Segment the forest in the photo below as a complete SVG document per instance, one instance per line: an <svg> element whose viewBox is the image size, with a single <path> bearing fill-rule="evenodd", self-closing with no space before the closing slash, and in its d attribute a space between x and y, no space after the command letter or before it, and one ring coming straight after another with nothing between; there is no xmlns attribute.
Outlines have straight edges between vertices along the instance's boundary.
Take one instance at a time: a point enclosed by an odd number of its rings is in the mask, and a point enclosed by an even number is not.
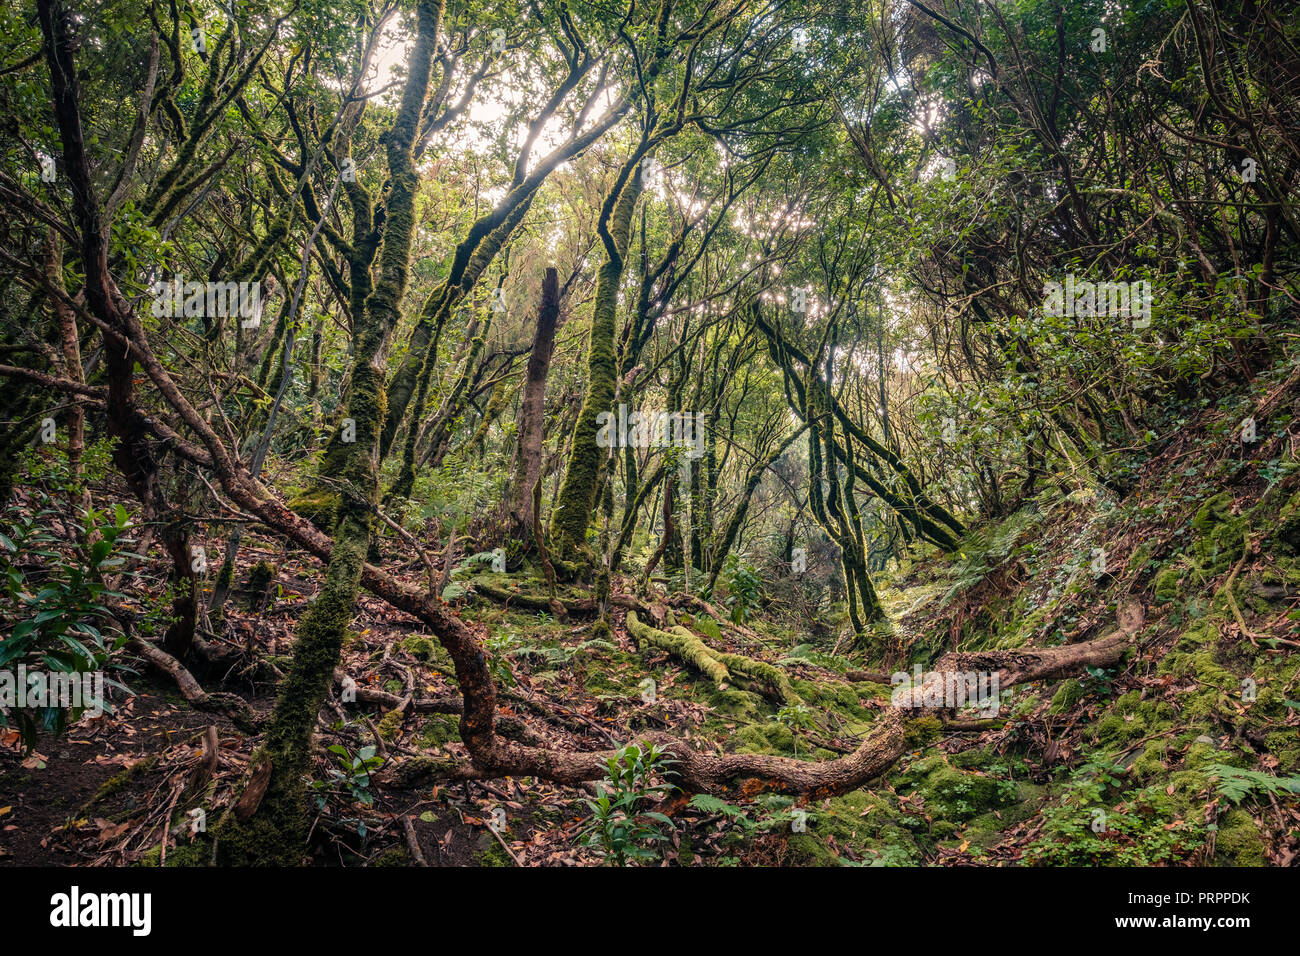
<svg viewBox="0 0 1300 956"><path fill-rule="evenodd" d="M1290 3L1238 0L33 0L0 10L0 867L172 868L1291 867L1300 855L1300 20Z"/></svg>

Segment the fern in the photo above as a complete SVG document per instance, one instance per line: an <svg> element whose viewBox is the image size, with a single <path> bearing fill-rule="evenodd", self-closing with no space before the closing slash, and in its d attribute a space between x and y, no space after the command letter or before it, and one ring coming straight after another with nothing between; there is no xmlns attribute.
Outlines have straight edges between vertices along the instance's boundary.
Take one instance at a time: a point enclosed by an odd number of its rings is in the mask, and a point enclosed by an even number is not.
<svg viewBox="0 0 1300 956"><path fill-rule="evenodd" d="M1278 777L1257 771L1243 769L1221 764L1215 764L1206 768L1211 782L1215 782L1218 793L1237 804L1247 797L1256 794L1275 794L1280 792L1300 794L1300 776Z"/></svg>
<svg viewBox="0 0 1300 956"><path fill-rule="evenodd" d="M705 813L719 813L732 816L744 814L741 808L718 797L706 794L696 794L689 800L689 805Z"/></svg>
<svg viewBox="0 0 1300 956"><path fill-rule="evenodd" d="M949 570L950 585L940 600L940 607L948 606L955 597L979 584L989 572L1006 563L1015 551L1017 544L1026 533L1042 522L1044 516L1036 508L1027 506L998 523L974 529L963 539L958 557Z"/></svg>

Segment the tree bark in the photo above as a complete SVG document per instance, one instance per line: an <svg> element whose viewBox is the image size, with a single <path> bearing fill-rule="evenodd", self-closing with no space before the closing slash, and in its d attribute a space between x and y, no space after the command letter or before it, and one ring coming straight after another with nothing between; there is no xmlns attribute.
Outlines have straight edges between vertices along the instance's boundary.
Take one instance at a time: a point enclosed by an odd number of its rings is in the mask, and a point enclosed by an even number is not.
<svg viewBox="0 0 1300 956"><path fill-rule="evenodd" d="M533 525L532 492L540 477L542 464L545 387L553 354L555 334L560 310L560 299L557 268L547 268L544 277L537 326L527 367L524 392L522 400L509 517L516 534L526 541L532 541Z"/></svg>

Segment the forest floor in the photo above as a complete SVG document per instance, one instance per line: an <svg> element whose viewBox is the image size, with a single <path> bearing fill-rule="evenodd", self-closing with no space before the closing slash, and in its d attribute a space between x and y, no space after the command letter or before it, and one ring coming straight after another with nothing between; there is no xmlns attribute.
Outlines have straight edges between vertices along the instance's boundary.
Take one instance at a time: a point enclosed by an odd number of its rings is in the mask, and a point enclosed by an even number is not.
<svg viewBox="0 0 1300 956"><path fill-rule="evenodd" d="M727 750L823 759L850 752L890 701L889 684L850 678L852 670L907 671L944 653L1072 643L1095 636L1113 622L1118 601L1136 597L1146 606L1145 623L1118 667L1003 690L997 720L957 732L931 717L915 723L911 750L877 782L847 795L796 807L788 796L733 803L709 796L674 807L674 827L656 853L665 865L1157 864L1292 865L1300 854L1300 482L1294 446L1252 447L1235 440L1236 422L1293 380L1263 376L1255 389L1179 423L1155 456L1138 461L1122 499L1104 489L1062 496L1053 488L971 534L957 556L930 555L881 576L893 626L881 632L885 657L865 661L761 612L740 626L698 610L672 615L714 647L781 667L803 706L795 708L739 674L720 686L628 632L625 610L615 608L609 638L597 638L592 617L559 618L467 592L461 612L486 642L501 693L500 714L541 742L583 749L605 749L662 729ZM466 756L453 713L420 712L419 701L456 695L448 657L420 624L364 594L346 643L342 670L364 691L410 702L405 708L333 699L319 726L312 862L321 865L409 865L420 856L427 865L584 865L602 861L581 839L592 792L526 779L434 786L426 776L431 760ZM253 744L226 721L191 710L174 686L140 668L125 681L136 694L23 755L12 732L0 740L0 864L148 864L186 862L194 809L215 821L247 764ZM319 571L250 529L221 639L239 650L239 662L225 673L198 673L206 689L235 690L265 713ZM521 586L521 575L475 575L458 579L507 590ZM384 561L422 569L389 537ZM382 764L367 775L354 767L371 746ZM259 567L273 571L267 586L254 585Z"/></svg>

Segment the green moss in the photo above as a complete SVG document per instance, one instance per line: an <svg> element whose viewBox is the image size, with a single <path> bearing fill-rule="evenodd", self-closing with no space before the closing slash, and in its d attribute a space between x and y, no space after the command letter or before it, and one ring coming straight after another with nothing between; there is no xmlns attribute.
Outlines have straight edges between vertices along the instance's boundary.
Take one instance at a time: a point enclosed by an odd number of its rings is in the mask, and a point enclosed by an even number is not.
<svg viewBox="0 0 1300 956"><path fill-rule="evenodd" d="M876 698L876 689L881 688L881 699L888 699L888 690L877 684L853 684L834 682L822 682L800 679L792 679L790 684L794 692L803 700L811 705L832 708L861 720L871 719L872 709L863 706L863 700L871 700Z"/></svg>
<svg viewBox="0 0 1300 956"><path fill-rule="evenodd" d="M1140 782L1147 783L1162 776L1168 769L1165 760L1168 744L1157 739L1147 744L1132 765L1131 771Z"/></svg>
<svg viewBox="0 0 1300 956"><path fill-rule="evenodd" d="M1244 548L1243 534L1245 519L1232 513L1233 499L1231 493L1223 492L1206 501L1192 518L1191 525L1197 536L1192 551L1208 571L1218 572L1230 567L1240 556Z"/></svg>
<svg viewBox="0 0 1300 956"><path fill-rule="evenodd" d="M1196 738L1183 756L1182 765L1188 771L1202 771L1213 764L1226 764L1238 766L1243 765L1243 755L1218 749L1214 741L1206 735L1201 735Z"/></svg>
<svg viewBox="0 0 1300 956"><path fill-rule="evenodd" d="M1180 702L1184 719L1192 721L1201 721L1232 713L1229 699L1240 697L1241 681L1216 661L1214 645L1218 633L1211 624L1203 628L1187 632L1171 652L1163 657L1157 667L1157 672L1181 678L1194 678L1197 683L1196 689L1182 696Z"/></svg>
<svg viewBox="0 0 1300 956"><path fill-rule="evenodd" d="M354 615L363 561L369 542L369 514L359 505L344 509L321 590L299 623L290 668L282 682L261 749L254 757L254 764L267 759L271 765L270 781L265 795L252 819L242 823L227 817L219 835L219 861L226 865L295 865L301 861L307 834L305 779L311 757L312 734L318 712L333 681L333 672L340 659L343 636Z"/></svg>
<svg viewBox="0 0 1300 956"><path fill-rule="evenodd" d="M201 867L209 865L211 854L210 844L205 840L197 840L193 843L183 843L169 848L165 862L165 868ZM161 844L152 847L144 853L135 865L147 868L158 868L161 857Z"/></svg>
<svg viewBox="0 0 1300 956"><path fill-rule="evenodd" d="M1141 700L1140 692L1134 691L1119 697L1094 727L1094 739L1103 744L1122 744L1159 734L1172 729L1178 714L1173 706L1166 701Z"/></svg>
<svg viewBox="0 0 1300 956"><path fill-rule="evenodd" d="M1057 715L1071 712L1086 693L1084 686L1081 682L1075 679L1070 679L1063 682L1053 696L1048 709L1051 714Z"/></svg>
<svg viewBox="0 0 1300 956"><path fill-rule="evenodd" d="M1175 601L1181 592L1182 582L1186 570L1175 564L1170 564L1160 570L1153 580L1153 599L1155 604L1169 603Z"/></svg>
<svg viewBox="0 0 1300 956"><path fill-rule="evenodd" d="M399 847L395 847L384 851L371 861L369 866L376 867L405 867L410 865L410 859L407 849Z"/></svg>
<svg viewBox="0 0 1300 956"><path fill-rule="evenodd" d="M460 740L458 719L449 715L434 715L427 720L420 733L420 740L428 747L440 747L452 742Z"/></svg>
<svg viewBox="0 0 1300 956"><path fill-rule="evenodd" d="M81 808L80 813L84 815L88 811L100 804L105 800L121 791L131 780L152 768L158 760L158 754L153 754L119 772L104 783Z"/></svg>
<svg viewBox="0 0 1300 956"><path fill-rule="evenodd" d="M478 840L479 850L477 861L480 866L487 867L514 867L514 862L493 836L485 831Z"/></svg>
<svg viewBox="0 0 1300 956"><path fill-rule="evenodd" d="M914 762L897 780L896 787L900 792L910 792L921 796L929 812L935 813L950 821L969 821L985 812L1009 806L1017 801L1018 793L1015 786L991 776L964 771L952 766L941 754Z"/></svg>
<svg viewBox="0 0 1300 956"><path fill-rule="evenodd" d="M1193 770L1184 770L1170 774L1165 785L1166 789L1172 788L1174 792L1172 796L1177 806L1186 807L1199 800L1203 797L1208 789L1207 779L1205 773Z"/></svg>
<svg viewBox="0 0 1300 956"><path fill-rule="evenodd" d="M732 688L722 690L715 690L709 693L707 699L712 710L717 713L735 718L751 718L757 715L761 699L757 694Z"/></svg>
<svg viewBox="0 0 1300 956"><path fill-rule="evenodd" d="M636 640L664 650L681 663L704 675L717 684L723 684L730 676L727 668L701 639L683 628L675 627L670 633L641 623L634 611L629 611L626 620L627 629Z"/></svg>
<svg viewBox="0 0 1300 956"><path fill-rule="evenodd" d="M986 812L973 818L958 833L959 838L973 846L987 848L1001 842L1007 830L1035 815L1046 788L1022 782L1013 784L1004 780L1003 785L1004 794L1011 794L1014 788L1015 797L998 810Z"/></svg>
<svg viewBox="0 0 1300 956"><path fill-rule="evenodd" d="M454 760L441 760L426 756L418 756L400 762L394 765L393 774L395 782L402 788L417 788L429 780L445 776L455 770L460 765Z"/></svg>
<svg viewBox="0 0 1300 956"><path fill-rule="evenodd" d="M322 489L313 489L305 492L289 500L287 504L292 511L307 520L324 533L331 533L341 497L335 492Z"/></svg>
<svg viewBox="0 0 1300 956"><path fill-rule="evenodd" d="M756 681L771 695L784 704L796 704L801 702L801 698L791 685L784 671L777 667L755 658L724 652L709 648L709 653L726 667L732 675L743 675ZM695 639L695 635L684 627L678 626L673 628L673 632L685 640Z"/></svg>
<svg viewBox="0 0 1300 956"><path fill-rule="evenodd" d="M904 816L889 799L870 791L862 790L834 798L815 808L808 808L807 832L795 833L786 825L786 865L833 866L844 863L844 851L851 848L855 855L871 865L890 866L916 865L922 859L922 851L915 836L904 825Z"/></svg>
<svg viewBox="0 0 1300 956"><path fill-rule="evenodd" d="M1220 820L1216 843L1216 856L1233 866L1262 866L1265 862L1265 848L1262 835L1253 818L1243 809L1233 808Z"/></svg>
<svg viewBox="0 0 1300 956"><path fill-rule="evenodd" d="M1278 760L1278 775L1291 775L1300 769L1300 737L1293 728L1269 732L1265 739L1270 753Z"/></svg>
<svg viewBox="0 0 1300 956"><path fill-rule="evenodd" d="M736 734L736 753L769 753L792 754L794 750L794 737L791 729L783 724L774 721L764 724L753 724L740 728Z"/></svg>
<svg viewBox="0 0 1300 956"><path fill-rule="evenodd" d="M618 294L631 235L633 213L640 188L640 177L630 173L617 183L618 196L606 202L599 225L605 244L605 260L598 272L590 328L587 389L574 431L570 455L551 523L559 554L565 559L586 558L586 534L595 510L598 479L605 453L598 443L598 415L611 413L614 403L616 368L615 346Z"/></svg>
<svg viewBox="0 0 1300 956"><path fill-rule="evenodd" d="M1292 496L1279 512L1276 531L1274 537L1284 551L1294 555L1300 553L1300 491Z"/></svg>
<svg viewBox="0 0 1300 956"><path fill-rule="evenodd" d="M276 566L265 560L260 560L250 569L246 584L248 588L256 594L261 594L275 578L278 572Z"/></svg>
<svg viewBox="0 0 1300 956"><path fill-rule="evenodd" d="M935 742L942 736L942 721L935 715L925 715L909 721L905 725L905 734L904 738L906 745L909 749L918 750Z"/></svg>
<svg viewBox="0 0 1300 956"><path fill-rule="evenodd" d="M437 657L440 650L440 645L432 639L423 635L413 635L402 640L399 646L418 661L427 664L433 663Z"/></svg>

